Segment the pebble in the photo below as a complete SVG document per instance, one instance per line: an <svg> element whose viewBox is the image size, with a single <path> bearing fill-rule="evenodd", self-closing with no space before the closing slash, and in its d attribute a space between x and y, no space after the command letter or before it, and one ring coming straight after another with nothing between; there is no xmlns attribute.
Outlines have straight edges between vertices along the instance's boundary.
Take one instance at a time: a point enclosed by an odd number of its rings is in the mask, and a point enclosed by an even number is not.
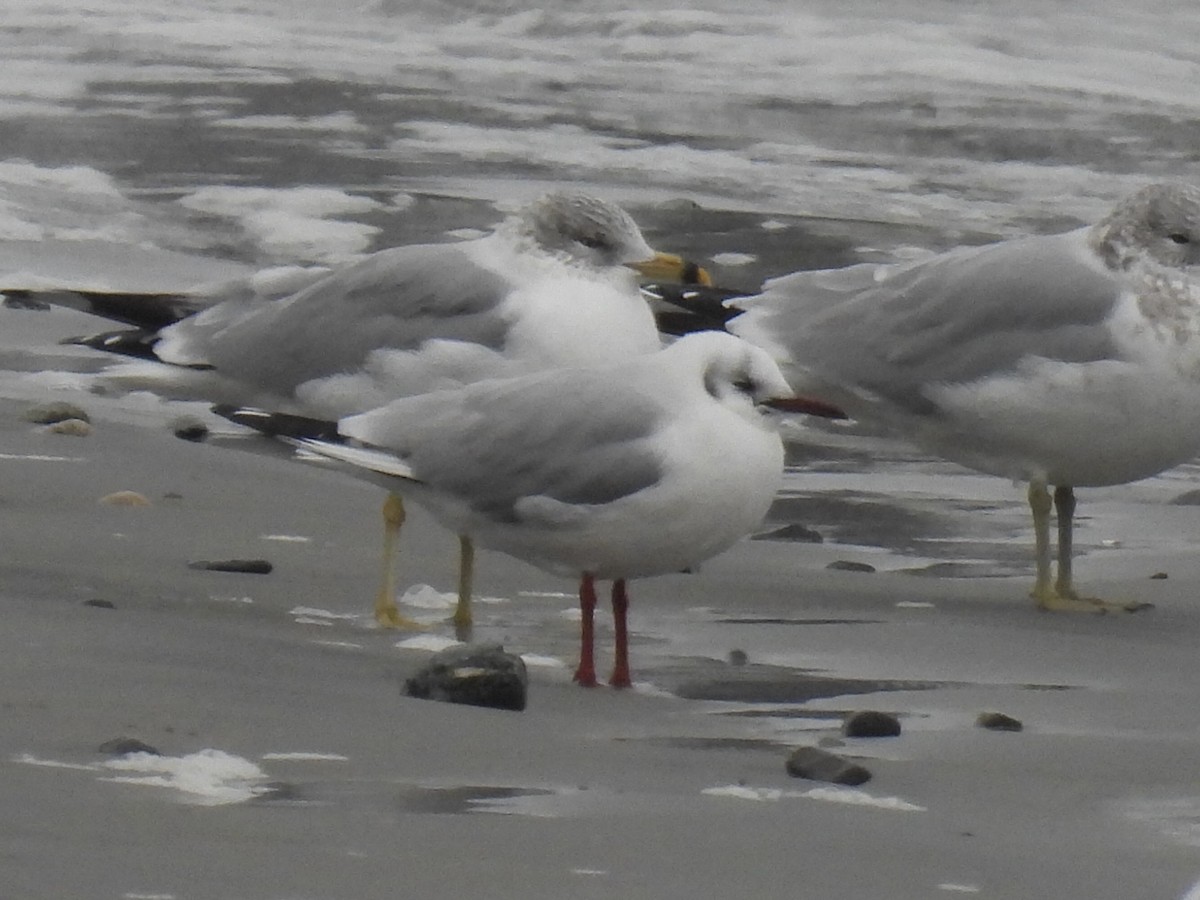
<svg viewBox="0 0 1200 900"><path fill-rule="evenodd" d="M433 655L423 668L405 682L404 691L410 697L500 709L520 711L526 707L528 680L526 667L520 656L506 652L499 643L456 644Z"/></svg>
<svg viewBox="0 0 1200 900"><path fill-rule="evenodd" d="M151 506L151 501L143 495L134 491L126 490L111 493L100 498L97 502L104 505L138 508Z"/></svg>
<svg viewBox="0 0 1200 900"><path fill-rule="evenodd" d="M269 561L262 559L230 559L228 560L204 560L190 561L187 566L192 569L249 574L270 574L273 570L273 566Z"/></svg>
<svg viewBox="0 0 1200 900"><path fill-rule="evenodd" d="M33 423L46 425L72 419L76 419L90 423L90 417L83 409L71 403L63 401L56 401L32 407L22 415L25 420Z"/></svg>
<svg viewBox="0 0 1200 900"><path fill-rule="evenodd" d="M1000 731L1019 732L1023 730L1023 723L1015 718L999 712L987 711L980 713L976 720L976 727Z"/></svg>
<svg viewBox="0 0 1200 900"><path fill-rule="evenodd" d="M209 428L203 421L194 416L179 416L170 422L170 427L174 436L181 439L196 442L204 441L209 435Z"/></svg>
<svg viewBox="0 0 1200 900"><path fill-rule="evenodd" d="M91 607L106 609L116 609L115 604L110 600L98 598L93 598L83 602L83 605Z"/></svg>
<svg viewBox="0 0 1200 900"><path fill-rule="evenodd" d="M850 572L871 573L877 572L875 567L869 564L861 562L849 560L836 560L826 565L828 570L846 571Z"/></svg>
<svg viewBox="0 0 1200 900"><path fill-rule="evenodd" d="M872 776L871 772L863 766L844 757L816 747L806 746L798 748L790 754L785 765L788 774L794 777L852 786L860 785L870 780Z"/></svg>
<svg viewBox="0 0 1200 900"><path fill-rule="evenodd" d="M89 422L78 418L62 419L51 424L46 428L47 432L55 434L79 437L86 437L92 433L93 427Z"/></svg>
<svg viewBox="0 0 1200 900"><path fill-rule="evenodd" d="M134 753L147 753L153 755L162 755L158 749L138 739L129 737L120 737L102 743L98 748L98 752L113 756L121 756Z"/></svg>
<svg viewBox="0 0 1200 900"><path fill-rule="evenodd" d="M845 736L855 738L893 737L901 734L901 724L898 717L891 713L867 710L855 712L847 716L843 723L842 730Z"/></svg>

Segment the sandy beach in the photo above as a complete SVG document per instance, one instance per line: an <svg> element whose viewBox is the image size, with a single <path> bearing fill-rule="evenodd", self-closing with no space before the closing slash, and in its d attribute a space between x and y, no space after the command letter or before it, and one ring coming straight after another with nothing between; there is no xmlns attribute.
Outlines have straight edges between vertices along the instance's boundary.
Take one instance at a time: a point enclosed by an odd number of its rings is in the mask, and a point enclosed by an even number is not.
<svg viewBox="0 0 1200 900"><path fill-rule="evenodd" d="M1025 596L1029 575L1019 489L914 456L910 463L943 492L887 498L895 470L812 442L767 530L822 508L803 504L845 478L899 526L844 530L840 541L747 540L694 573L633 584L633 691L585 690L570 684L577 629L572 585L498 554L480 553L476 636L526 656L531 678L528 709L517 714L406 698L400 685L437 647L446 645L457 542L416 510L402 541L401 584L427 587L411 612L430 626L418 635L379 631L368 616L377 570L379 490L326 470L231 448L232 439L187 443L166 427L177 407L148 399L95 397L33 378L9 382L7 392L73 399L93 416L90 436L55 435L22 419L33 397L0 403L3 644L3 895L18 898L159 898L588 897L925 898L966 893L991 898L1182 898L1200 877L1195 651L1200 625L1195 507L1167 503L1187 487L1186 471L1130 487L1083 494L1081 581L1104 596L1152 600L1154 610L1124 617L1039 615ZM76 312L0 310L6 334L63 371L92 364L85 353L53 342L89 323ZM783 764L794 747L824 743L872 771L869 783L851 789L788 777ZM910 546L957 523L979 522L961 577L940 577ZM843 714L863 708L899 714L900 737L841 739ZM267 576L192 570L192 560L266 558ZM163 754L119 761L99 749L112 738L137 738ZM1021 719L1021 733L986 731L974 722L987 709ZM97 500L116 491L138 491L149 506L111 506ZM827 569L846 558L875 564L875 573ZM607 667L608 627L602 616L600 668Z"/></svg>
<svg viewBox="0 0 1200 900"><path fill-rule="evenodd" d="M573 686L579 619L573 584L486 550L477 559L475 638L523 655L530 677L527 709L511 713L407 698L402 683L450 642L458 542L415 508L401 541L402 608L428 625L419 634L380 631L369 614L378 582L381 491L330 471L258 451L199 405L90 392L100 355L58 340L113 327L73 311L2 307L0 325L0 900L590 900L930 900L1200 900L1200 509L1195 462L1133 485L1079 491L1077 583L1105 598L1153 602L1154 609L1127 616L1040 615L1030 600L1032 534L1022 486L973 473L852 425L791 424L785 485L761 533L687 574L631 584L632 691ZM474 237L547 188L583 188L627 207L654 247L701 261L721 285L747 290L794 270L909 259L951 247L1076 228L1150 180L1198 181L1195 76L1200 20L1172 0L1109 4L912 0L638 2L222 0L95 0L72 8L45 0L11 0L0 33L0 287L183 291L276 265L337 264L387 246ZM819 745L871 771L855 789L789 777L784 765L795 748ZM55 434L23 417L46 401L71 401L91 416L89 435ZM843 738L842 719L860 709L895 713L903 730L895 738ZM201 444L175 438L170 424L184 414L224 430ZM190 562L265 560L269 575L197 570ZM985 710L1020 719L1019 733L976 727ZM599 672L608 673L612 640L608 614L599 616ZM114 756L111 741L137 741L158 752ZM137 492L143 505L100 503L115 492Z"/></svg>

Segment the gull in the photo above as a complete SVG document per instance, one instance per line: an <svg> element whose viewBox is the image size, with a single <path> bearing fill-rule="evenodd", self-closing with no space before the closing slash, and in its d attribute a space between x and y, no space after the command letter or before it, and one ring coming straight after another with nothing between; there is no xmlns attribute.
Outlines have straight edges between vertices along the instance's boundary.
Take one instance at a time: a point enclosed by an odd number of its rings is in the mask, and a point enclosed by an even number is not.
<svg viewBox="0 0 1200 900"><path fill-rule="evenodd" d="M575 682L595 686L594 641L595 580L612 580L615 650L611 686L630 686L627 638L628 579L687 570L748 535L763 519L782 478L783 450L779 433L765 414L768 405L784 405L792 393L777 366L764 351L725 333L687 335L661 351L612 364L545 371L396 400L380 408L331 423L257 411L217 408L222 415L270 433L290 435L296 445L426 507L445 527L553 573L580 579L581 647Z"/></svg>
<svg viewBox="0 0 1200 900"><path fill-rule="evenodd" d="M637 288L637 277L708 279L679 257L653 251L630 215L614 204L578 192L549 192L500 223L490 235L458 243L411 245L380 251L330 273L295 271L196 311L184 301L163 310L161 302L140 307L136 298L78 295L82 308L116 320L149 326L75 341L143 359L105 371L102 384L122 389L146 389L167 397L262 407L316 417L338 418L377 407L392 399L540 369L624 359L656 351L662 345L651 313ZM403 501L395 494L385 502L383 575L374 618L385 627L412 626L395 604L394 545L404 518ZM473 549L467 536L461 536L459 599L453 619L460 632L470 628Z"/></svg>
<svg viewBox="0 0 1200 900"><path fill-rule="evenodd" d="M1154 183L1121 200L1095 224L1064 233L1015 239L974 248L960 248L911 263L795 273L768 281L760 295L725 300L733 316L723 327L770 351L797 392L830 411L881 424L930 451L976 470L1027 483L1034 528L1036 575L1031 597L1041 609L1082 611L1135 610L1149 604L1117 604L1082 595L1075 587L1072 570L1075 487L1121 484L1151 476L1195 457L1200 449L1200 190L1190 185ZM1057 515L1057 574L1052 573L1050 516ZM721 317L708 308L706 327L721 327ZM684 292L703 297L702 286Z"/></svg>

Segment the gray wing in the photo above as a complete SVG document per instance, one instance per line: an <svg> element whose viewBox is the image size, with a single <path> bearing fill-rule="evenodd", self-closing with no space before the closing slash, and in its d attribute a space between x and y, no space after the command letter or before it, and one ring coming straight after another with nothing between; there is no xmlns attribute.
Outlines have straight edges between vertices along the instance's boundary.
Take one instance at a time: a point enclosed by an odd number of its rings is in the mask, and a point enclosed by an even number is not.
<svg viewBox="0 0 1200 900"><path fill-rule="evenodd" d="M747 302L746 322L735 319L731 330L751 338L765 332L790 355L792 364L822 381L858 393L869 392L920 414L934 411L926 388L967 382L1015 369L1024 359L1041 358L1080 362L1114 358L1118 351L1105 324L1124 288L1120 280L1083 256L1084 246L1077 232L958 250L888 271L882 280L876 279L877 266L856 266L846 270L796 274L772 281L760 297Z"/></svg>
<svg viewBox="0 0 1200 900"><path fill-rule="evenodd" d="M343 434L395 452L411 467L414 477L437 490L455 496L478 511L500 521L517 521L521 499L544 496L568 505L598 505L612 502L657 483L663 475L662 462L650 439L667 413L660 403L622 383L577 370L562 370L512 379L482 382L460 390L439 392L398 400L380 409L342 421Z"/></svg>
<svg viewBox="0 0 1200 900"><path fill-rule="evenodd" d="M500 275L477 264L461 247L450 245L418 245L382 251L352 265L329 274L291 296L282 299L218 307L168 330L163 336L186 346L194 358L227 376L279 394L288 394L305 381L357 369L372 351L383 348L413 350L430 338L471 341L492 348L502 348L508 327L497 311L510 291L510 283Z"/></svg>

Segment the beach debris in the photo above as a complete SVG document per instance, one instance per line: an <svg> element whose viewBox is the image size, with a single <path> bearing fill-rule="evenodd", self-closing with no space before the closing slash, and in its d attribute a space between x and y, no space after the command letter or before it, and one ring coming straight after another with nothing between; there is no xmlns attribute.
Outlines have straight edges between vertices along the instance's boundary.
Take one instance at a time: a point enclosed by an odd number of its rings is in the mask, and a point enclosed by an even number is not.
<svg viewBox="0 0 1200 900"><path fill-rule="evenodd" d="M98 598L94 598L84 601L83 600L83 605L97 608L110 609L116 609L115 604L110 600Z"/></svg>
<svg viewBox="0 0 1200 900"><path fill-rule="evenodd" d="M854 712L847 716L843 722L842 729L844 735L853 738L864 737L868 738L897 736L901 734L901 724L898 717L894 714L880 711L865 710Z"/></svg>
<svg viewBox="0 0 1200 900"><path fill-rule="evenodd" d="M449 647L433 655L422 669L405 681L405 694L415 698L518 711L526 707L528 679L525 663L520 656L506 652L499 643L463 643Z"/></svg>
<svg viewBox="0 0 1200 900"><path fill-rule="evenodd" d="M26 420L35 424L48 425L71 419L76 419L90 423L90 417L86 411L74 404L64 401L54 401L32 407L26 410L22 417Z"/></svg>
<svg viewBox="0 0 1200 900"><path fill-rule="evenodd" d="M980 712L976 720L975 726L986 729L1000 731L1019 732L1023 730L1023 723L1019 720L1003 713L992 711Z"/></svg>
<svg viewBox="0 0 1200 900"><path fill-rule="evenodd" d="M875 567L867 563L850 560L836 560L829 563L826 567L829 570L868 573L872 573L876 572Z"/></svg>
<svg viewBox="0 0 1200 900"><path fill-rule="evenodd" d="M202 442L209 436L209 428L204 422L195 416L185 415L174 418L168 425L175 437L192 442Z"/></svg>
<svg viewBox="0 0 1200 900"><path fill-rule="evenodd" d="M98 748L98 752L111 756L123 756L135 753L146 753L151 755L160 756L161 752L156 748L136 738L128 737L119 737L104 742Z"/></svg>
<svg viewBox="0 0 1200 900"><path fill-rule="evenodd" d="M813 746L804 746L798 748L789 755L785 767L788 774L794 777L852 786L860 785L870 780L872 776L871 772L863 766L837 754Z"/></svg>
<svg viewBox="0 0 1200 900"><path fill-rule="evenodd" d="M99 498L98 504L131 508L151 507L151 501L142 494L131 490L124 490L111 493Z"/></svg>
<svg viewBox="0 0 1200 900"><path fill-rule="evenodd" d="M45 429L49 433L69 436L82 437L90 436L94 427L88 422L79 418L62 419L51 424Z"/></svg>
<svg viewBox="0 0 1200 900"><path fill-rule="evenodd" d="M187 565L192 569L235 573L264 575L273 572L273 565L265 559L229 559L225 560L203 560L189 561Z"/></svg>

